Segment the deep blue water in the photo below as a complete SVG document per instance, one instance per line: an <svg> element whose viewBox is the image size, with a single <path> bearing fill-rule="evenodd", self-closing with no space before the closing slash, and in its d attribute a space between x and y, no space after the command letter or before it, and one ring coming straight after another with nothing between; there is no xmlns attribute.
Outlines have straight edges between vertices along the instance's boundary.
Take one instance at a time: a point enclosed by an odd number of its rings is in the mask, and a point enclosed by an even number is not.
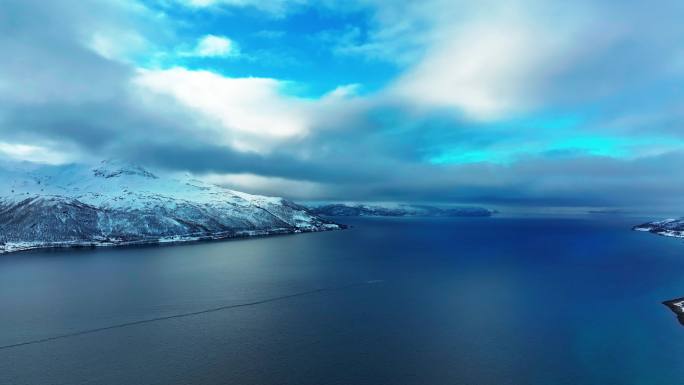
<svg viewBox="0 0 684 385"><path fill-rule="evenodd" d="M312 384L511 384L674 385L684 383L684 329L660 301L684 295L684 242L628 230L642 220L605 217L560 218L345 219L355 227L345 231L166 247L35 252L0 256L0 346L113 325L272 298L318 289L327 290L260 304L118 328L8 349L0 349L0 384Z"/></svg>

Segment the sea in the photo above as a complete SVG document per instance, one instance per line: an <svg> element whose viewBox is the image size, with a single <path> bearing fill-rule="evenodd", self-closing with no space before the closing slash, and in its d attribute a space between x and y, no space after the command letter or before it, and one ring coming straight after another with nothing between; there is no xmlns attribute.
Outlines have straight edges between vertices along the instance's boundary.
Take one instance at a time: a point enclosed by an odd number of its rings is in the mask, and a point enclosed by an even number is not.
<svg viewBox="0 0 684 385"><path fill-rule="evenodd" d="M334 218L350 226L348 230L168 246L37 251L0 255L0 384L94 384L379 385L384 384L453 385L684 385L684 328L662 301L684 296L684 241L630 230L647 219L601 214L569 216L496 216L489 218Z"/></svg>

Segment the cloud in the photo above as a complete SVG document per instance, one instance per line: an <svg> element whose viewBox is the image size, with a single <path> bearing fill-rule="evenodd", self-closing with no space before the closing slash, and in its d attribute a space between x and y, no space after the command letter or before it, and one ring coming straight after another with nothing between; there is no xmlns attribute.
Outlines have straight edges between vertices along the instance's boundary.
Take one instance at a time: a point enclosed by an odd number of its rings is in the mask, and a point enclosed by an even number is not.
<svg viewBox="0 0 684 385"><path fill-rule="evenodd" d="M237 45L230 39L224 36L218 36L209 34L201 38L192 52L188 53L188 55L202 57L227 57L240 55Z"/></svg>
<svg viewBox="0 0 684 385"><path fill-rule="evenodd" d="M398 95L422 106L456 108L473 119L494 120L528 108L527 92L535 86L535 79L556 53L562 43L546 40L543 30L536 28L523 21L511 22L500 20L489 20L486 22L462 27L449 38L439 44L415 67L410 70L397 81L393 91Z"/></svg>
<svg viewBox="0 0 684 385"><path fill-rule="evenodd" d="M274 76L248 77L254 62L226 60L212 68L204 58L169 58L165 66L152 66L148 56L211 35L218 39L204 47L212 59L237 52L232 42L226 50L224 32L242 43L246 38L207 22L199 33L183 34L186 20L225 22L253 10L284 18L308 4L298 1L252 2L244 1L204 2L210 13L191 8L182 23L168 20L176 14L151 11L139 3L100 0L51 2L6 0L3 13L13 23L0 23L1 50L8 53L0 63L0 157L45 162L88 161L106 157L123 158L172 172L187 171L233 188L309 200L389 200L479 203L487 205L656 207L674 211L682 208L682 105L684 27L676 17L682 5L663 1L648 12L637 1L615 3L516 1L504 9L489 2L432 0L416 2L369 0L324 5L328 16L345 7L337 25L351 25L348 52L333 57L339 69L350 54L392 62L401 73L385 90L363 94L364 85L346 81L317 97L299 97L292 89L314 85L322 78L335 80L338 74L307 49L296 58L311 61L318 71L302 74L291 68L281 72L268 65ZM264 18L254 29L286 31L276 42L260 38L261 50L269 51L269 44L290 44L298 31L283 20Z"/></svg>
<svg viewBox="0 0 684 385"><path fill-rule="evenodd" d="M401 57L394 52L404 50L409 52L408 68L394 83L387 92L420 108L446 108L458 111L471 119L489 121L505 118L530 111L537 107L538 93L548 79L571 63L578 44L581 44L588 21L583 17L586 12L581 4L561 14L554 4L545 5L535 1L515 1L504 4L488 2L430 0L422 4L416 12L400 12L399 8L382 2L375 28L369 44L389 47L392 57ZM410 37L404 42L395 36L400 31ZM399 20L403 14L410 15L404 20Z"/></svg>
<svg viewBox="0 0 684 385"><path fill-rule="evenodd" d="M179 0L181 3L191 7L200 8L225 7L246 8L252 8L264 12L273 16L282 17L291 10L291 8L305 4L308 0Z"/></svg>
<svg viewBox="0 0 684 385"><path fill-rule="evenodd" d="M160 137L165 133L173 132L177 135L185 135L202 130L202 122L193 122L183 107L168 100L155 99L154 103L144 104L131 86L131 80L137 73L129 63L105 57L91 47L93 30L111 25L112 30L127 30L135 26L131 33L147 32L148 23L133 23L139 18L150 17L149 13L127 3L65 1L59 4L25 1L6 1L3 10L15 23L0 23L0 35L13 37L0 40L0 49L13 53L0 63L0 133L2 140L15 146L41 147L47 152L73 154L81 159L89 157L114 156L106 150L124 141L146 140L145 136ZM35 151L33 158L40 160L39 151ZM145 100L152 101L155 97L149 96Z"/></svg>
<svg viewBox="0 0 684 385"><path fill-rule="evenodd" d="M343 85L339 86L325 95L324 97L328 100L343 99L350 97L356 96L361 86L360 84L349 84L347 85Z"/></svg>
<svg viewBox="0 0 684 385"><path fill-rule="evenodd" d="M582 0L569 4L558 1L516 0L512 1L430 0L418 2L397 2L382 0L359 0L346 7L371 7L372 16L367 25L353 25L329 34L337 43L329 45L336 53L364 55L370 59L390 61L405 70L386 93L424 110L447 109L458 111L471 119L483 121L501 120L536 111L543 108L603 102L606 98L626 96L644 92L648 84L655 85L667 78L680 83L683 71L682 60L684 28L674 15L682 8L681 2L667 0L651 8L638 1L608 1L600 3Z"/></svg>
<svg viewBox="0 0 684 385"><path fill-rule="evenodd" d="M92 36L88 45L94 51L106 59L115 60L119 60L127 62L132 62L134 56L149 48L148 43L145 38L135 31L123 30L104 30L100 31L96 31Z"/></svg>
<svg viewBox="0 0 684 385"><path fill-rule="evenodd" d="M289 192L291 197L295 197L300 200L317 199L326 193L326 188L320 183L290 179L278 177L266 177L249 173L241 174L234 174L226 173L224 174L208 174L202 176L203 180L213 184L229 186L240 191L251 192L273 196L279 196L285 191Z"/></svg>
<svg viewBox="0 0 684 385"><path fill-rule="evenodd" d="M134 81L138 86L153 92L172 96L178 101L217 123L216 140L225 144L244 151L266 151L280 141L300 137L306 134L310 128L311 105L308 101L284 95L282 91L287 85L277 79L261 78L233 78L225 77L209 71L194 71L181 68L175 68L167 70L140 70Z"/></svg>
<svg viewBox="0 0 684 385"><path fill-rule="evenodd" d="M34 145L11 143L0 141L0 154L4 155L7 158L18 161L25 161L58 165L80 160L76 154L63 151L58 151L48 147Z"/></svg>

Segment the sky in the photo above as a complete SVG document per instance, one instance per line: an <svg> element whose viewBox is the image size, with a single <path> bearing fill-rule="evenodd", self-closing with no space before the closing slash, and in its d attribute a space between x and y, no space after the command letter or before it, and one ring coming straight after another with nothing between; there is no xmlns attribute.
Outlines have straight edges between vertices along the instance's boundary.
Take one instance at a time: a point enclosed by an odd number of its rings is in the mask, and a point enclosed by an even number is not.
<svg viewBox="0 0 684 385"><path fill-rule="evenodd" d="M646 1L431 0L411 1L375 0L54 0L2 0L0 19L0 160L60 164L114 158L172 172L188 172L212 182L253 193L283 196L300 201L394 201L522 207L601 208L682 213L684 208L684 2L678 0Z"/></svg>

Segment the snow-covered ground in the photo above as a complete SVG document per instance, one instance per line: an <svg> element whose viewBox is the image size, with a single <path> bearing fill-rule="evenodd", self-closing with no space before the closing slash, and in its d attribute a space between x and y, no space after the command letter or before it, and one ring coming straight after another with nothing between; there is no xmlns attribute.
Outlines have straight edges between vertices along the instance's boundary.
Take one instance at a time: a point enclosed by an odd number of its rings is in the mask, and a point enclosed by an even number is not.
<svg viewBox="0 0 684 385"><path fill-rule="evenodd" d="M642 224L634 227L633 229L637 231L645 231L664 236L675 237L680 238L684 238L684 217L679 219L669 219Z"/></svg>
<svg viewBox="0 0 684 385"><path fill-rule="evenodd" d="M339 229L339 226L309 213L306 208L281 198L251 195L202 182L189 177L177 179L161 177L138 166L112 161L104 161L94 167L82 165L50 166L25 165L21 167L0 169L0 253L44 247L105 246L153 243L163 243Z"/></svg>

